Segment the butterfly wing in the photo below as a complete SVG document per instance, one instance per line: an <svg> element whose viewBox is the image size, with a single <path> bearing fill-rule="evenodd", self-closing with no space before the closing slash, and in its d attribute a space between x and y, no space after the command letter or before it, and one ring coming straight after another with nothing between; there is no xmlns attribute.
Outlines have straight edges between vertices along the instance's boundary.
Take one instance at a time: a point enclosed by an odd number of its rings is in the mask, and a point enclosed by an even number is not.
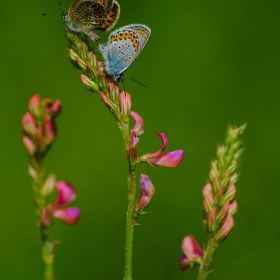
<svg viewBox="0 0 280 280"><path fill-rule="evenodd" d="M150 28L144 25L138 24L133 24L121 28L115 31L110 35L108 44L104 51L101 50L105 59L106 63L106 68L107 72L115 78L120 75L126 70L127 70L132 63L137 57L142 50L146 43L149 37L151 32Z"/></svg>

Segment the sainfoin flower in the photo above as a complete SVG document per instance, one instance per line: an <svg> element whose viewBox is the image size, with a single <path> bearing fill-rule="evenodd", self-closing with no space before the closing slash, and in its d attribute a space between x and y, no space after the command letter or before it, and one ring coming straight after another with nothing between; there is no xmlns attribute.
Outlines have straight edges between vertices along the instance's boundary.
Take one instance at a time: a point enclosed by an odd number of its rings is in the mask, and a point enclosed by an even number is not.
<svg viewBox="0 0 280 280"><path fill-rule="evenodd" d="M183 253L180 260L180 269L183 270L184 270L193 266L194 264L199 263L200 263L200 261L203 256L203 252L196 240L192 235L188 235L183 239L182 246Z"/></svg>
<svg viewBox="0 0 280 280"><path fill-rule="evenodd" d="M184 155L184 151L182 150L178 150L166 153L167 154L159 155L166 149L168 142L168 140L164 133L158 132L156 134L162 141L162 145L161 149L155 152L146 154L138 158L138 162L147 162L150 164L154 165L158 165L171 168L175 168L175 167L179 166L182 161Z"/></svg>
<svg viewBox="0 0 280 280"><path fill-rule="evenodd" d="M58 195L56 201L52 204L47 206L43 209L40 221L41 221L41 226L45 228L51 226L51 221L50 217L57 218L70 225L74 225L78 222L80 215L80 209L75 207L71 208L65 208L76 199L76 193L73 187L68 183L64 181L60 181L55 183L55 187L58 191Z"/></svg>
<svg viewBox="0 0 280 280"><path fill-rule="evenodd" d="M140 189L141 191L139 201L136 207L136 211L138 212L142 212L143 210L147 208L150 203L153 196L154 196L155 190L155 189L150 177L149 176L145 174L141 174L140 179Z"/></svg>

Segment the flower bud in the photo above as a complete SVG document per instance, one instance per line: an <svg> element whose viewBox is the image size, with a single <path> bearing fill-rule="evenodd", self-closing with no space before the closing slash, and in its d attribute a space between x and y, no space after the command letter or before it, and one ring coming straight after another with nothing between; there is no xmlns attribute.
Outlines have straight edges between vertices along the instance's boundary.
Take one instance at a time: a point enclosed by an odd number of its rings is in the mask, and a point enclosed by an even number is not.
<svg viewBox="0 0 280 280"><path fill-rule="evenodd" d="M204 197L206 197L211 191L212 193L212 187L211 183L207 183L204 187L202 192Z"/></svg>
<svg viewBox="0 0 280 280"><path fill-rule="evenodd" d="M182 254L180 262L180 266L181 270L184 270L191 267L195 264L200 262L204 254L202 250L199 245L195 239L192 235L191 235L184 237L182 244L182 249L184 253Z"/></svg>
<svg viewBox="0 0 280 280"><path fill-rule="evenodd" d="M233 215L232 216L237 212L238 206L237 202L238 201L234 200L230 203L229 207L229 211L228 209L229 214Z"/></svg>
<svg viewBox="0 0 280 280"><path fill-rule="evenodd" d="M119 96L119 100L120 108L121 115L128 115L130 111L132 105L131 101L131 97L130 94L125 92L126 91L121 91Z"/></svg>
<svg viewBox="0 0 280 280"><path fill-rule="evenodd" d="M56 133L56 127L54 122L48 119L44 119L44 143L47 147L48 146L51 144L55 137Z"/></svg>
<svg viewBox="0 0 280 280"><path fill-rule="evenodd" d="M231 215L229 214L228 214L224 223L221 229L218 233L216 237L216 241L219 242L221 242L228 236L232 229L234 225L234 221Z"/></svg>
<svg viewBox="0 0 280 280"><path fill-rule="evenodd" d="M23 143L29 154L29 155L33 156L35 152L36 148L36 147L32 139L25 133L23 135Z"/></svg>
<svg viewBox="0 0 280 280"><path fill-rule="evenodd" d="M40 118L42 114L42 110L41 106L40 95L38 94L34 94L36 95L33 95L30 99L28 103L28 107L32 115L36 117L36 118Z"/></svg>
<svg viewBox="0 0 280 280"><path fill-rule="evenodd" d="M217 207L215 205L215 208L214 206L208 215L207 220L207 227L209 232L214 232L216 228L216 211Z"/></svg>
<svg viewBox="0 0 280 280"><path fill-rule="evenodd" d="M222 223L226 217L228 213L229 207L229 202L228 200L220 210L217 215L217 219L216 217L218 223Z"/></svg>
<svg viewBox="0 0 280 280"><path fill-rule="evenodd" d="M82 82L82 83L94 91L98 92L100 90L98 85L87 76L83 74L82 73L80 77Z"/></svg>
<svg viewBox="0 0 280 280"><path fill-rule="evenodd" d="M136 211L139 211L140 208L140 213L145 209L147 208L150 203L153 196L154 196L155 190L154 186L149 176L144 174L141 174L140 179L140 190L141 188L140 198L136 208Z"/></svg>
<svg viewBox="0 0 280 280"><path fill-rule="evenodd" d="M22 119L22 124L25 132L33 138L35 138L37 134L37 127L34 118L30 112L26 112L28 113L25 113Z"/></svg>
<svg viewBox="0 0 280 280"><path fill-rule="evenodd" d="M208 213L212 210L212 209L214 206L214 197L212 192L210 192L204 199L204 208L207 214Z"/></svg>
<svg viewBox="0 0 280 280"><path fill-rule="evenodd" d="M53 191L56 179L55 175L54 174L50 174L45 181L43 186L42 189L42 193L44 197L48 197Z"/></svg>
<svg viewBox="0 0 280 280"><path fill-rule="evenodd" d="M234 184L231 184L224 195L223 194L222 201L224 204L226 200L227 201L231 201L235 198L237 190L236 192L236 188Z"/></svg>

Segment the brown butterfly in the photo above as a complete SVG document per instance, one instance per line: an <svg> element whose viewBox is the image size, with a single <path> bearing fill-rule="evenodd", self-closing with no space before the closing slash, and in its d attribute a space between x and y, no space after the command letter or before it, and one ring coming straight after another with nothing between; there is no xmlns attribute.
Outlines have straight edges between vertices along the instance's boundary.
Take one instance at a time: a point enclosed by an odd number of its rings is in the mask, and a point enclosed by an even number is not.
<svg viewBox="0 0 280 280"><path fill-rule="evenodd" d="M111 29L116 23L119 17L120 13L120 6L117 1L111 0L95 0L91 1L87 0L75 0L71 5L68 11L68 14L62 12L62 16L68 28L73 31L78 32L83 32L88 36L94 41L101 39L94 31L95 29L100 30L106 31Z"/></svg>

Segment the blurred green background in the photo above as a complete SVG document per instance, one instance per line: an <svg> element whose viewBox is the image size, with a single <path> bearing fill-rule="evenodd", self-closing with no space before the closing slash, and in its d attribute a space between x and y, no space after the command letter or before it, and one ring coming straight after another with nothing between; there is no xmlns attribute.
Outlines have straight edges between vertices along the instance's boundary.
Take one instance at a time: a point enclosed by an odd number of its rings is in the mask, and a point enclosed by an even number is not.
<svg viewBox="0 0 280 280"><path fill-rule="evenodd" d="M207 179L210 161L215 155L217 143L224 141L227 125L249 123L244 136L246 150L243 157L240 180L237 184L239 210L235 217L235 227L230 236L218 249L210 266L216 270L207 279L280 279L279 237L280 233L279 219L280 119L279 107L280 103L280 2L275 0L198 1L194 0L164 1L148 0L136 1L120 0L121 15L116 27L132 23L146 23L153 31L145 48L126 74L148 85L147 89L126 78L125 85L133 100L133 109L144 117L146 131L139 144L139 154L155 151L161 146L160 141L154 134L158 131L164 132L169 140L168 150L185 149L185 159L178 169L150 168L149 173L156 188L156 194L149 209L153 214L141 216L139 222L143 225L136 228L134 250L134 280L175 279L196 279L197 269L189 273L178 270L182 239L185 235L194 234L201 245L206 239L202 223L202 189ZM41 18L40 13L61 12L61 8L55 0L19 1L2 0L0 12L1 29L0 74L1 83L0 106L0 155L1 171L0 206L0 279L42 279L43 263L41 259L39 235L34 210L30 177L27 173L28 158L22 144L21 116L26 112L28 99L35 93L63 101L63 112L58 118L58 137L44 163L48 172L54 172L59 180L67 180L76 187L78 198L74 204L82 209L80 224L72 228L57 220L51 233L54 238L61 240L62 244L58 249L55 266L57 279L123 279L127 167L118 127L97 94L91 95L80 82L79 71L71 66L67 57L67 43L62 28L62 19L59 14ZM139 174L148 172L144 163L138 169ZM100 32L104 43L109 34ZM63 4L68 8L72 1L64 0Z"/></svg>

